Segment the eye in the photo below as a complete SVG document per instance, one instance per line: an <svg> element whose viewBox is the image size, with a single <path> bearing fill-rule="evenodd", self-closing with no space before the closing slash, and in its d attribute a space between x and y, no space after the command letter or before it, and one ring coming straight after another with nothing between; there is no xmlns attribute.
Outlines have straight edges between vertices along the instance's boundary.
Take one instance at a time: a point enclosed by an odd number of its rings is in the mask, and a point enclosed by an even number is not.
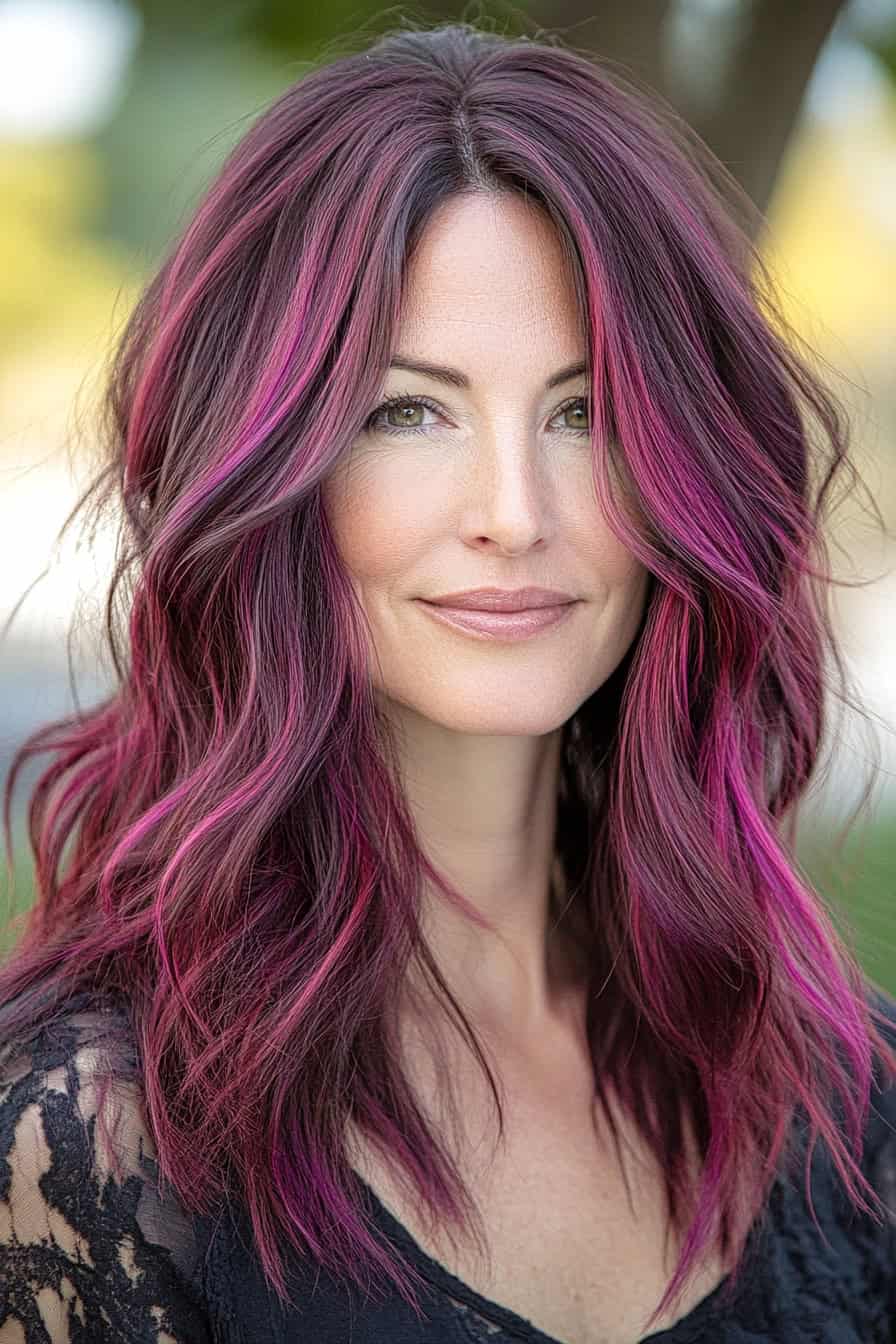
<svg viewBox="0 0 896 1344"><path fill-rule="evenodd" d="M589 409L589 398L585 397L577 397L569 400L562 405L555 414L558 415L564 414L576 406L582 408L577 412L583 416L587 416ZM565 427L561 432L576 434L590 435L591 431L590 424L573 428Z"/></svg>
<svg viewBox="0 0 896 1344"><path fill-rule="evenodd" d="M396 435L418 434L424 432L429 426L404 423L403 427L384 423L384 417L397 408L429 409L435 414L439 414L439 407L428 398L419 395L401 394L387 399L373 411L364 424L364 432L380 432ZM579 414L587 414L589 402L588 397L577 397L566 401L555 413L553 419L579 405L582 409ZM562 427L560 432L576 436L591 435L590 426L574 427Z"/></svg>
<svg viewBox="0 0 896 1344"><path fill-rule="evenodd" d="M397 395L382 402L368 418L364 426L365 431L370 432L379 430L388 434L405 434L422 432L424 426L409 424L402 426L396 426L383 423L383 419L391 410L400 407L426 408L438 414L438 407L427 398L421 396Z"/></svg>

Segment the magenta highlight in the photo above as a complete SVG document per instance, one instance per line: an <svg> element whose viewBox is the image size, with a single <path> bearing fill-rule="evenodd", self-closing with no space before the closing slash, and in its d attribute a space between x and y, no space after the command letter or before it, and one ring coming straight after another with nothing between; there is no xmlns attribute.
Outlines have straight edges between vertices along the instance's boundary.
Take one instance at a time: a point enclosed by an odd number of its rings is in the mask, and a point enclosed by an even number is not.
<svg viewBox="0 0 896 1344"><path fill-rule="evenodd" d="M718 1235L739 1271L745 1239L781 1162L799 1166L791 1122L800 1114L827 1145L851 1201L880 1218L880 1201L857 1165L876 1059L896 1073L871 985L794 856L798 806L818 770L830 660L846 681L827 604L833 580L821 523L832 484L851 463L848 418L785 322L751 232L751 207L727 171L675 114L602 60L568 46L459 24L394 29L309 70L262 114L238 143L129 316L108 375L101 426L108 456L78 507L120 507L120 546L105 615L118 684L101 704L36 730L16 753L4 793L5 840L11 856L10 800L19 769L32 754L53 752L28 801L36 896L0 973L0 1039L15 1040L61 1017L75 994L122 1001L139 1049L141 1085L161 1171L190 1210L207 1214L225 1197L244 1203L267 1282L285 1298L284 1246L373 1291L390 1281L417 1310L418 1274L376 1236L357 1199L344 1135L349 1115L387 1152L440 1227L480 1233L475 1202L416 1100L401 1067L398 1003L425 988L459 1029L488 1079L503 1135L500 1092L476 1035L441 976L418 923L422 877L488 927L422 853L400 784L393 742L372 691L366 631L321 508L319 488L376 404L397 331L406 265L434 210L460 193L518 194L552 220L571 265L593 373L593 484L611 526L652 575L643 622L624 662L564 727L557 842L570 898L586 931L590 981L587 1023L600 1105L612 1094L639 1126L665 1173L671 1213L684 1238L680 1260L652 1321L676 1300ZM688 1115L705 1160L699 1188L686 1186L683 1116Z"/></svg>

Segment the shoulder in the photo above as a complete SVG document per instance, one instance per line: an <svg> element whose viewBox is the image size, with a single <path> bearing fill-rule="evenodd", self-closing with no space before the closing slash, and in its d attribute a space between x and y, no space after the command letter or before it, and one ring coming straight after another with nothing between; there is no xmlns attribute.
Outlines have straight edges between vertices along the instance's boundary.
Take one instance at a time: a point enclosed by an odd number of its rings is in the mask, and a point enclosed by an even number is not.
<svg viewBox="0 0 896 1344"><path fill-rule="evenodd" d="M129 1053L126 1019L92 1009L68 1013L64 1021L35 1033L28 1041L0 1042L0 1249L5 1271L0 1284L0 1329L11 1317L24 1329L23 1341L40 1340L207 1339L197 1269L199 1250L194 1221L159 1184L156 1149L146 1119L134 1056Z"/></svg>
<svg viewBox="0 0 896 1344"><path fill-rule="evenodd" d="M38 1029L30 1038L0 1043L0 1161L22 1163L27 1157L36 1171L42 1160L64 1152L70 1162L80 1157L90 1164L82 1176L103 1186L111 1174L120 1185L131 1175L146 1181L153 1173L157 1153L145 1118L139 1081L124 1015L84 1009L68 1013L62 1021Z"/></svg>
<svg viewBox="0 0 896 1344"><path fill-rule="evenodd" d="M0 1042L0 1112L4 1120L4 1140L8 1139L8 1126L14 1122L19 1139L59 1133L58 1120L64 1132L77 1125L87 1130L101 1113L96 1088L106 1067L113 1069L113 1085L101 1108L104 1120L125 1116L140 1132L140 1136L149 1142L148 1132L143 1125L134 1056L128 1048L129 1036L123 1016L83 1009L66 1014L63 1020L38 1028L30 1037Z"/></svg>

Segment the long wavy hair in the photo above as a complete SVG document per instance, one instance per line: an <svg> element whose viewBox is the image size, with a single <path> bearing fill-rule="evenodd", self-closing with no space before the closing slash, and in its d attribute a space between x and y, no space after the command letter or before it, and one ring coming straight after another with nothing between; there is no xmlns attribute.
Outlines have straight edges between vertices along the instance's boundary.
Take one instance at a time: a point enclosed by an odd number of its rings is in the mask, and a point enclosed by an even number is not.
<svg viewBox="0 0 896 1344"><path fill-rule="evenodd" d="M13 781L26 756L52 751L27 807L37 893L0 973L0 1037L19 1037L62 1016L75 993L126 1003L160 1169L192 1211L207 1214L223 1196L244 1201L267 1282L284 1299L285 1245L368 1287L381 1272L418 1311L416 1271L375 1236L354 1188L345 1130L350 1118L384 1151L442 1229L482 1231L475 1202L402 1071L397 993L417 969L485 1072L504 1134L500 1089L477 1036L439 972L418 920L424 875L483 927L491 927L422 853L371 676L369 633L327 526L319 489L375 407L397 332L406 264L435 209L460 193L518 194L552 220L569 260L589 349L594 487L610 525L651 574L638 636L618 668L563 726L557 843L570 908L582 919L588 966L587 1026L598 1097L612 1129L611 1091L658 1157L683 1249L653 1320L677 1298L718 1233L736 1285L747 1237L782 1163L798 1167L794 1120L808 1120L810 1148L822 1137L853 1203L880 1218L879 1200L857 1164L877 1055L893 1077L896 1060L854 949L795 858L796 811L819 761L831 667L847 678L832 627L823 506L840 471L859 478L848 453L849 418L788 326L751 233L753 208L722 165L669 108L614 66L561 42L455 24L397 27L317 63L263 112L236 146L134 307L115 346L97 427L105 458L62 530L85 505L115 509L119 540L104 618L117 684L102 702L34 731L15 755L3 798L7 851ZM683 1161L686 1119L704 1160L694 1189Z"/></svg>

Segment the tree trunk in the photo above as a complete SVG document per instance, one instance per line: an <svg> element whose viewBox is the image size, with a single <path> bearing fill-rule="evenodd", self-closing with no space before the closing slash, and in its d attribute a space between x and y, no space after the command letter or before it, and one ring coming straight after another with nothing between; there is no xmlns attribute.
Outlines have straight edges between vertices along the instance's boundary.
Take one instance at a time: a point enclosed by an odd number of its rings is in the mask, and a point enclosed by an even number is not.
<svg viewBox="0 0 896 1344"><path fill-rule="evenodd" d="M845 0L812 0L811 4L790 0L741 0L740 36L729 55L718 97L708 109L689 87L686 70L674 73L668 47L668 28L677 0L555 0L538 5L529 13L533 22L564 42L622 66L655 91L690 124L741 185L762 214L766 211L815 63Z"/></svg>

